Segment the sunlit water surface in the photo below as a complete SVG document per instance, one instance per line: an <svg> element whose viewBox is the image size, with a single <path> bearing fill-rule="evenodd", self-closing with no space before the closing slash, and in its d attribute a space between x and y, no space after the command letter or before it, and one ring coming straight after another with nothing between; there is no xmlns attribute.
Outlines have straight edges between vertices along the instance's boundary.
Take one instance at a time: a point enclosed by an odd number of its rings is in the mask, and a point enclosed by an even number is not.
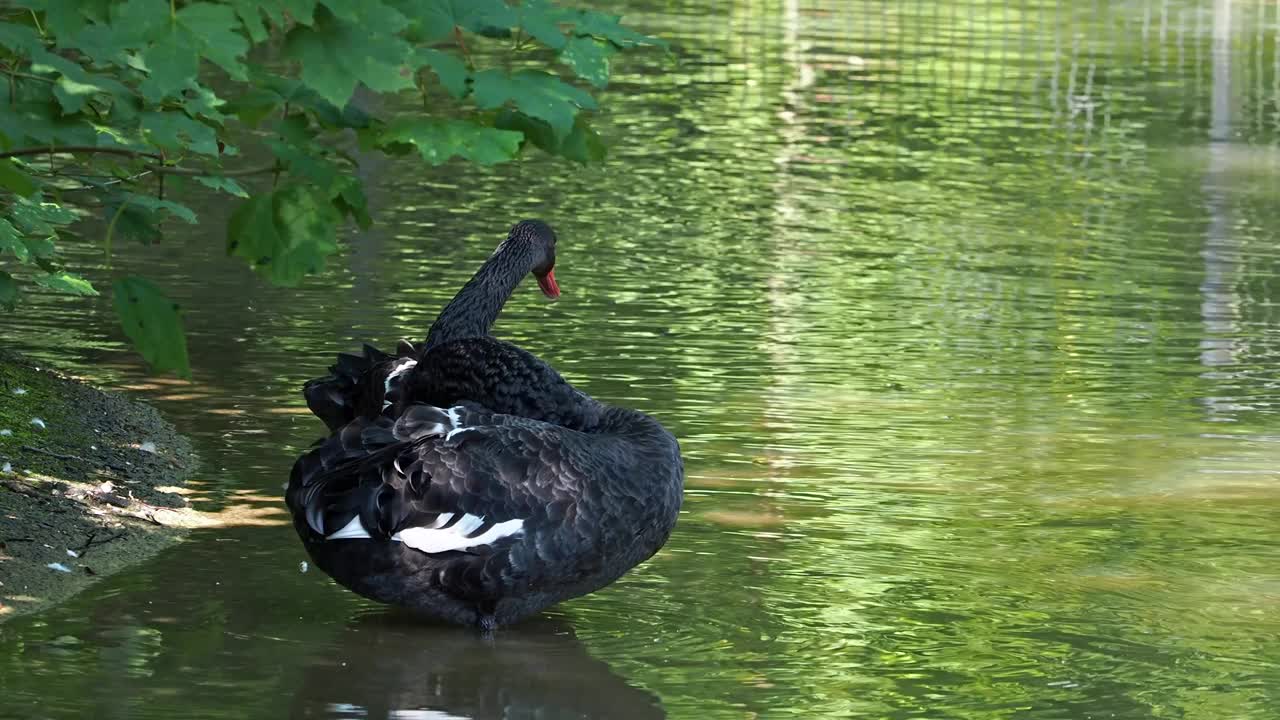
<svg viewBox="0 0 1280 720"><path fill-rule="evenodd" d="M544 718L573 717L1272 718L1280 704L1280 319L1277 315L1277 6L1259 2L945 2L636 0L622 8L639 27L672 40L673 55L631 55L604 98L611 161L585 169L537 157L488 171L459 165L433 171L372 157L366 170L378 226L349 237L351 249L331 271L294 291L268 288L220 253L227 202L205 200L200 231L116 255L117 267L156 276L186 308L196 378L191 385L150 377L123 343L104 298L90 304L40 296L1 323L6 343L154 403L195 439L204 460L195 506L227 516L228 526L208 531L56 608L0 626L0 715L8 717L137 717ZM675 536L656 557L615 585L486 642L466 631L427 627L298 570L303 554L279 500L292 459L320 433L297 391L339 351L419 335L515 218L549 218L559 229L562 301L552 306L523 286L496 332L538 353L595 397L651 411L681 438L688 470L686 502Z"/></svg>

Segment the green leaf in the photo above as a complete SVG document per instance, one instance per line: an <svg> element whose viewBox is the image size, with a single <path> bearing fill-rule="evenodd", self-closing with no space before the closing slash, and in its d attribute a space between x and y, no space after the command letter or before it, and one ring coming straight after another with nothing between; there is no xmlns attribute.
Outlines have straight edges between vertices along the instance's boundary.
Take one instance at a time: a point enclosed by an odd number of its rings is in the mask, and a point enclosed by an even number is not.
<svg viewBox="0 0 1280 720"><path fill-rule="evenodd" d="M54 95L63 109L64 113L75 113L81 110L90 97L98 93L106 93L118 99L131 98L131 91L123 84L116 79L106 75L91 73L77 63L61 56L41 49L31 51L31 72L43 75L53 73L60 75L54 86Z"/></svg>
<svg viewBox="0 0 1280 720"><path fill-rule="evenodd" d="M226 116L221 110L228 104L209 89L200 84L188 89L184 96L182 104L185 112L194 119L199 119L219 125L225 124ZM222 150L225 155L229 153L229 145Z"/></svg>
<svg viewBox="0 0 1280 720"><path fill-rule="evenodd" d="M268 89L256 87L251 87L246 89L244 93L230 101L224 109L239 118L241 122L251 127L255 127L280 107L285 100L277 93Z"/></svg>
<svg viewBox="0 0 1280 720"><path fill-rule="evenodd" d="M335 207L344 214L354 219L360 228L366 230L372 225L372 220L367 211L367 199L363 189L363 184L356 178L351 178L351 181L334 200Z"/></svg>
<svg viewBox="0 0 1280 720"><path fill-rule="evenodd" d="M7 310L12 310L16 304L19 294L17 286L14 280L10 274L4 271L0 271L0 306L4 306Z"/></svg>
<svg viewBox="0 0 1280 720"><path fill-rule="evenodd" d="M582 10L571 15L575 26L575 33L581 35L591 35L604 39L621 48L625 48L643 45L667 47L667 43L659 39L636 32L619 24L620 16Z"/></svg>
<svg viewBox="0 0 1280 720"><path fill-rule="evenodd" d="M15 54L27 55L38 49L42 50L44 46L39 34L30 26L5 22L0 24L0 46L8 49Z"/></svg>
<svg viewBox="0 0 1280 720"><path fill-rule="evenodd" d="M394 5L409 18L410 35L418 42L425 44L435 43L448 37L458 28L478 32L497 26L508 28L516 24L515 11L502 0L400 0Z"/></svg>
<svg viewBox="0 0 1280 720"><path fill-rule="evenodd" d="M113 203L130 205L141 208L152 213L163 213L171 215L192 225L198 221L194 211L184 205L171 201L159 199L153 196L126 192L112 194L106 201ZM157 220L164 219L162 214Z"/></svg>
<svg viewBox="0 0 1280 720"><path fill-rule="evenodd" d="M579 109L592 109L596 107L594 99L585 91L563 82L559 77L542 71L523 70L509 76L500 70L489 69L476 74L473 89L473 96L477 105L484 110L500 107L510 101L527 115L546 121L560 138L570 132Z"/></svg>
<svg viewBox="0 0 1280 720"><path fill-rule="evenodd" d="M232 4L236 13L253 43L261 43L268 39L269 33L263 19L261 4L258 0L234 0Z"/></svg>
<svg viewBox="0 0 1280 720"><path fill-rule="evenodd" d="M394 33L404 29L409 23L409 19L393 4L389 6L380 0L326 0L322 3L325 7L324 14L352 24L374 26L381 32ZM466 0L471 3L475 0Z"/></svg>
<svg viewBox="0 0 1280 720"><path fill-rule="evenodd" d="M353 103L340 107L324 99L316 91L297 80L270 74L257 74L253 80L261 86L235 101L235 106L247 105L252 113L252 123L257 124L262 118L286 102L295 107L309 110L315 115L315 119L326 126L342 128L366 128L372 123L372 117ZM290 118L306 125L306 118L297 113L291 113ZM247 121L243 112L240 118Z"/></svg>
<svg viewBox="0 0 1280 720"><path fill-rule="evenodd" d="M574 129L561 143L558 154L566 158L584 164L603 161L607 155L607 148L599 133L580 117L576 123Z"/></svg>
<svg viewBox="0 0 1280 720"><path fill-rule="evenodd" d="M148 246L160 241L164 235L157 226L157 219L154 214L143 208L127 204L110 203L104 205L104 212L110 237L116 236L134 240ZM103 242L109 248L109 242Z"/></svg>
<svg viewBox="0 0 1280 720"><path fill-rule="evenodd" d="M565 46L567 39L559 24L559 18L563 13L546 2L539 0L526 0L519 8L519 17L517 22L523 30L543 44L555 50L560 50Z"/></svg>
<svg viewBox="0 0 1280 720"><path fill-rule="evenodd" d="M508 109L500 112L495 120L495 127L522 132L528 141L546 152L585 164L602 161L607 153L606 146L596 130L590 126L581 115L575 122L573 130L563 139L557 137L548 124L518 111Z"/></svg>
<svg viewBox="0 0 1280 720"><path fill-rule="evenodd" d="M421 118L402 117L392 122L380 137L379 145L402 143L414 145L424 160L434 165L440 165L456 155L484 165L500 163L512 159L518 154L523 135L518 132L482 126L459 120L433 120Z"/></svg>
<svg viewBox="0 0 1280 720"><path fill-rule="evenodd" d="M69 224L78 218L75 213L55 203L48 203L26 198L19 197L10 208L10 215L19 231L25 234L42 235L56 235L55 226Z"/></svg>
<svg viewBox="0 0 1280 720"><path fill-rule="evenodd" d="M95 296L99 294L88 281L81 276L63 271L58 271L36 276L34 279L37 284L58 292L83 296Z"/></svg>
<svg viewBox="0 0 1280 720"><path fill-rule="evenodd" d="M28 263L31 253L22 235L9 221L0 217L0 253L7 251L14 255L19 262Z"/></svg>
<svg viewBox="0 0 1280 720"><path fill-rule="evenodd" d="M91 97L99 91L98 87L91 84L81 83L62 76L54 83L53 92L65 114L73 114L79 112Z"/></svg>
<svg viewBox="0 0 1280 720"><path fill-rule="evenodd" d="M16 162L10 159L0 159L0 186L9 191L24 197L30 196L37 190L37 186L31 178L27 176Z"/></svg>
<svg viewBox="0 0 1280 720"><path fill-rule="evenodd" d="M25 4L44 13L42 25L52 36L65 39L72 36L84 27L90 16L97 14L95 18L105 20L105 2L85 2L81 0L28 0Z"/></svg>
<svg viewBox="0 0 1280 720"><path fill-rule="evenodd" d="M158 102L166 97L178 94L196 79L199 67L196 40L185 27L175 24L169 26L156 42L141 55L148 72L148 78L141 84L140 89L148 102Z"/></svg>
<svg viewBox="0 0 1280 720"><path fill-rule="evenodd" d="M612 47L589 36L578 36L568 41L560 55L560 59L572 68L578 76L586 80L596 87L603 89L607 85L610 73L609 58L614 52Z"/></svg>
<svg viewBox="0 0 1280 720"><path fill-rule="evenodd" d="M130 276L116 281L113 285L113 303L124 331L147 362L157 371L174 371L182 377L190 377L190 367L180 307L168 298L152 283L142 278Z"/></svg>
<svg viewBox="0 0 1280 720"><path fill-rule="evenodd" d="M318 133L312 127L306 113L299 112L290 114L279 121L276 126L276 133L285 142L301 146L309 145Z"/></svg>
<svg viewBox="0 0 1280 720"><path fill-rule="evenodd" d="M274 193L267 193L251 197L235 210L229 220L227 230L227 254L243 257L254 264L265 263L287 242L279 234L275 226L273 210Z"/></svg>
<svg viewBox="0 0 1280 720"><path fill-rule="evenodd" d="M462 60L449 53L434 49L427 48L418 50L416 66L420 67L425 64L430 66L439 79L443 87L455 98L462 98L467 93L467 69Z"/></svg>
<svg viewBox="0 0 1280 720"><path fill-rule="evenodd" d="M288 34L285 51L288 56L300 62L302 80L328 101L339 107L346 106L357 84L362 82L374 91L391 92L413 87L412 73L406 63L410 50L408 44L396 35L383 32L381 26L371 23L357 25L326 14L316 22L315 28L296 27Z"/></svg>
<svg viewBox="0 0 1280 720"><path fill-rule="evenodd" d="M340 194L353 179L345 170L328 157L329 150L309 141L297 144L272 140L268 142L268 146L292 176L305 179L307 183L322 193L327 200Z"/></svg>
<svg viewBox="0 0 1280 720"><path fill-rule="evenodd" d="M336 228L340 218L337 211L327 198L322 198L311 188L295 185L276 192L251 197L234 212L228 224L228 254L245 258L255 270L277 285L296 286L305 276L323 270L327 256L336 251Z"/></svg>
<svg viewBox="0 0 1280 720"><path fill-rule="evenodd" d="M160 35L166 26L171 26L169 11L169 3L164 0L127 0L111 7L111 29L114 36L113 43L122 48L139 48Z"/></svg>
<svg viewBox="0 0 1280 720"><path fill-rule="evenodd" d="M285 28L290 20L299 24L309 26L314 24L314 14L318 3L314 0L276 0L267 3L248 1L260 6L277 28Z"/></svg>
<svg viewBox="0 0 1280 720"><path fill-rule="evenodd" d="M234 79L247 80L247 68L241 59L248 51L248 41L234 29L238 25L235 10L227 5L204 2L196 2L181 8L176 15L177 22L187 29L198 44L198 49L201 55L224 69Z"/></svg>
<svg viewBox="0 0 1280 720"><path fill-rule="evenodd" d="M23 243L31 257L35 259L37 264L44 266L41 261L52 257L56 253L56 248L52 240L48 237L34 237L28 236L23 238Z"/></svg>
<svg viewBox="0 0 1280 720"><path fill-rule="evenodd" d="M166 112L145 112L140 114L141 129L149 142L158 147L178 152L189 151L216 157L220 154L216 130L203 123L192 119L179 110Z"/></svg>
<svg viewBox="0 0 1280 720"><path fill-rule="evenodd" d="M31 145L45 146L54 145L94 145L99 143L99 132L80 116L63 117L60 107L46 91L45 97L38 101L25 101L21 99L12 104L0 102L0 132L9 139L9 147Z"/></svg>
<svg viewBox="0 0 1280 720"><path fill-rule="evenodd" d="M200 57L204 57L222 67L234 80L247 80L247 69L241 58L248 52L248 42L235 28L239 26L234 9L228 5L198 2L184 6L170 19L170 4L151 0L129 0L116 11L112 27L118 36L101 44L123 48L145 46L140 55L141 66L149 75L139 88L147 100L153 102L178 94L197 79Z"/></svg>
<svg viewBox="0 0 1280 720"><path fill-rule="evenodd" d="M244 189L238 182L231 178L218 176L195 176L193 179L197 182L209 188L222 191L241 198L248 198L249 194Z"/></svg>
<svg viewBox="0 0 1280 720"><path fill-rule="evenodd" d="M445 0L423 0L419 2L413 3L414 7L405 9L409 11L410 23L409 36L417 42L425 44L437 43L449 37L458 26L450 3ZM401 3L402 8L407 4Z"/></svg>
<svg viewBox="0 0 1280 720"><path fill-rule="evenodd" d="M62 45L76 48L97 65L102 66L113 64L120 66L127 66L129 45L125 42L127 38L115 27L105 23L87 25L73 35L55 34L63 39Z"/></svg>

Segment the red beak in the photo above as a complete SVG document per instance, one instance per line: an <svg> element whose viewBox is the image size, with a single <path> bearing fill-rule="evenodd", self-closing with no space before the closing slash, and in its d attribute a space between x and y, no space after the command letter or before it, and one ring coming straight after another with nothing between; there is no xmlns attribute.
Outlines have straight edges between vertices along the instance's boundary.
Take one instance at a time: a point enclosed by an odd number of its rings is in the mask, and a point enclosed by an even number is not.
<svg viewBox="0 0 1280 720"><path fill-rule="evenodd" d="M558 298L560 294L560 290L556 281L553 271L549 270L545 275L537 276L538 285L545 296L552 299Z"/></svg>

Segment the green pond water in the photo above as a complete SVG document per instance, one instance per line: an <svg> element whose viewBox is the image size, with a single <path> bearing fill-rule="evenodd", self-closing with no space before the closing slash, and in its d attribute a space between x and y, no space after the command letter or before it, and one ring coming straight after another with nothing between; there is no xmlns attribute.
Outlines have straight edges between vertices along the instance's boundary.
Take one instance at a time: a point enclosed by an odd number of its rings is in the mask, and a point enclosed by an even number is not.
<svg viewBox="0 0 1280 720"><path fill-rule="evenodd" d="M633 54L619 62L601 121L614 149L609 163L585 169L537 156L492 170L369 159L365 171L378 225L348 237L351 252L299 290L270 289L221 252L229 202L196 198L204 223L156 247L117 249L116 265L156 277L186 307L195 382L152 379L123 342L105 298L87 303L42 295L0 322L5 344L153 402L195 441L204 460L193 503L226 521L59 606L0 626L0 716L19 718L827 718L1275 718L1280 710L1280 229L1280 63L1275 40L1280 7L1259 1L637 0L614 5L642 29L671 40L673 55ZM485 641L469 631L427 626L344 591L311 569L282 509L281 489L295 456L321 433L298 391L340 351L418 336L516 218L543 216L559 229L562 301L548 305L528 282L513 299L495 332L536 352L594 396L654 413L682 440L688 473L685 509L667 547L615 585ZM95 248L79 256L92 278L109 276Z"/></svg>

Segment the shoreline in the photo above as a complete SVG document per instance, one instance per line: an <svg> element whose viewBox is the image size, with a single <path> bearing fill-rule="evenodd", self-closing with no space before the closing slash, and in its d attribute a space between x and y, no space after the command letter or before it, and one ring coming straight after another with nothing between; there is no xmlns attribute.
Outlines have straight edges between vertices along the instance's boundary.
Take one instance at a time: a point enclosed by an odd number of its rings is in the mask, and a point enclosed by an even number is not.
<svg viewBox="0 0 1280 720"><path fill-rule="evenodd" d="M0 352L0 623L69 598L101 578L140 562L175 543L190 529L203 524L200 513L188 508L182 485L199 466L190 442L151 406L94 387L11 354Z"/></svg>

